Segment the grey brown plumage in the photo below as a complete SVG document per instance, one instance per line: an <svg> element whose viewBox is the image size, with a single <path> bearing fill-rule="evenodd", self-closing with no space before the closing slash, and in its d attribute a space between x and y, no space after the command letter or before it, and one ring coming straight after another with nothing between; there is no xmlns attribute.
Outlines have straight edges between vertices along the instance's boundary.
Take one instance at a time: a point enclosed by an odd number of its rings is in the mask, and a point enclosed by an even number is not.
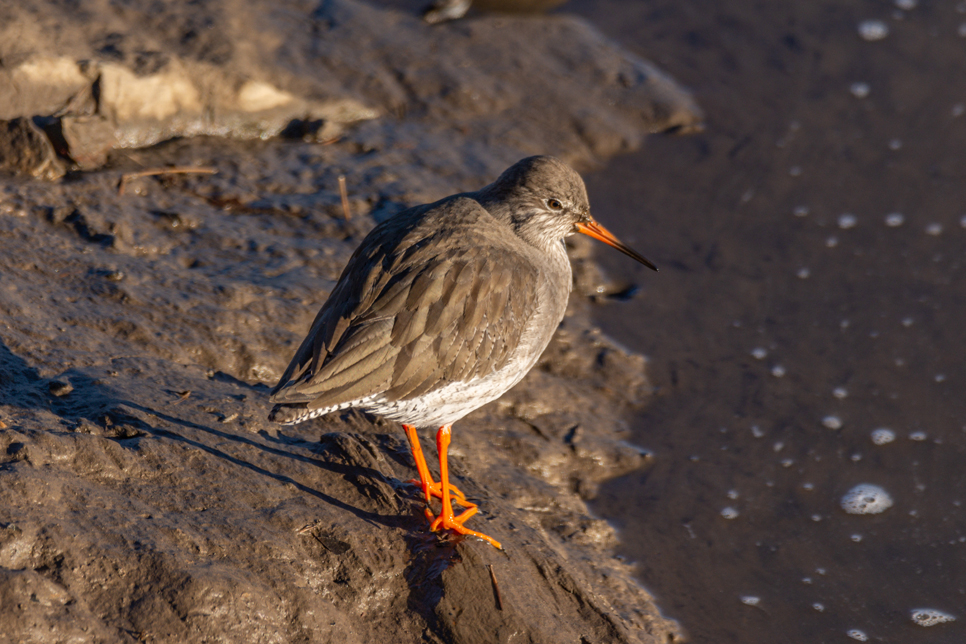
<svg viewBox="0 0 966 644"><path fill-rule="evenodd" d="M490 236L483 233L500 224L477 202L462 196L403 212L373 231L354 254L326 304L271 397L279 405L275 417L288 405L305 403L305 408L293 407L294 417L382 394L390 402L419 396L446 382L467 381L504 368L536 306L537 268L517 261L517 270L505 269L515 258L514 248L494 244Z"/></svg>
<svg viewBox="0 0 966 644"><path fill-rule="evenodd" d="M268 418L289 425L344 408L357 408L404 423L428 502L433 495L443 499L444 510L433 524L496 541L461 526L475 510L442 475L440 485L432 481L422 457L414 427L439 427L440 469L445 473L450 424L506 392L533 367L563 317L572 283L570 266L562 240L577 231L596 237L653 268L648 261L621 243L591 218L584 182L569 166L551 157L529 157L509 168L492 184L476 192L460 194L401 212L373 229L353 255L284 374L270 394L275 406ZM468 510L455 519L449 506L451 490Z"/></svg>

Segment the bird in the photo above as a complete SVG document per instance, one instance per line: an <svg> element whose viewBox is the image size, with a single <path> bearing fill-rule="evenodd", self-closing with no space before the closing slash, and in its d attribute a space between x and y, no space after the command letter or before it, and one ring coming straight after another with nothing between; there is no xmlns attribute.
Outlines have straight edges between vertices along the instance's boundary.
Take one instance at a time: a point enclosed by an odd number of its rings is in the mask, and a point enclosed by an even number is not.
<svg viewBox="0 0 966 644"><path fill-rule="evenodd" d="M436 24L461 18L468 12L471 7L485 11L523 14L544 12L563 4L567 0L435 0L435 2L424 10L423 19L430 24Z"/></svg>
<svg viewBox="0 0 966 644"><path fill-rule="evenodd" d="M564 317L573 281L564 239L578 232L600 240L655 271L654 264L618 239L592 217L586 187L579 173L553 156L532 156L516 162L488 186L401 211L373 228L356 249L282 376L270 393L270 421L289 426L345 409L358 409L402 424L415 462L431 532L449 531L483 540L502 550L500 541L463 525L479 510L449 479L448 452L454 423L511 389L534 367ZM419 442L417 429L435 429L440 481L433 480ZM434 516L430 504L435 497L441 501L440 513ZM463 509L457 516L453 502Z"/></svg>

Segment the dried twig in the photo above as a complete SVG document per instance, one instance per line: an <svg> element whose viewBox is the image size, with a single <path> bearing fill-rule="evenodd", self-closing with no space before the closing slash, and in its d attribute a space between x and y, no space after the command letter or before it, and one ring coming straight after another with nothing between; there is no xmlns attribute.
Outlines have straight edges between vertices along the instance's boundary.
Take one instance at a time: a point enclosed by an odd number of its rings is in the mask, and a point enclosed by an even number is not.
<svg viewBox="0 0 966 644"><path fill-rule="evenodd" d="M346 185L346 180L344 175L339 175L338 180L342 205L344 218L347 222L351 219L351 214Z"/></svg>
<svg viewBox="0 0 966 644"><path fill-rule="evenodd" d="M501 611L503 610L502 600L498 584L492 564L488 565L488 566L496 600L497 609Z"/></svg>
<svg viewBox="0 0 966 644"><path fill-rule="evenodd" d="M178 393L179 399L172 403L172 406L175 406L186 400L190 396L192 392L189 390Z"/></svg>
<svg viewBox="0 0 966 644"><path fill-rule="evenodd" d="M187 167L171 166L173 167L156 168L122 174L118 186L118 195L123 194L127 182L133 179L148 176L154 176L170 174L213 174L217 173L217 169L212 167Z"/></svg>

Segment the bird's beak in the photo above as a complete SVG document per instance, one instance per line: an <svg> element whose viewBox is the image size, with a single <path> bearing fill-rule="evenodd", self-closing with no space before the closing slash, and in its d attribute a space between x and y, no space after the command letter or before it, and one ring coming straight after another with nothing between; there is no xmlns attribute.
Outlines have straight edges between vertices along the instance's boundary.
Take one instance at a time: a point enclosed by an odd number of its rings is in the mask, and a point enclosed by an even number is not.
<svg viewBox="0 0 966 644"><path fill-rule="evenodd" d="M576 227L577 231L594 238L605 243L646 266L656 271L658 270L654 264L644 257L623 243L599 223L592 219L586 222L577 222Z"/></svg>

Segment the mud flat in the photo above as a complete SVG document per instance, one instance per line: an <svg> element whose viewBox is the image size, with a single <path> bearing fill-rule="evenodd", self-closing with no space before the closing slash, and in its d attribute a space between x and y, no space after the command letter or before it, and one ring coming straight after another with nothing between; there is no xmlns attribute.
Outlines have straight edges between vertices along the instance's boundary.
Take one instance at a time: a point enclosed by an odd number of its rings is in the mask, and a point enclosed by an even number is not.
<svg viewBox="0 0 966 644"><path fill-rule="evenodd" d="M651 395L643 358L615 347L589 323L588 302L620 288L600 276L587 243L573 246L576 286L568 317L541 363L516 389L457 425L452 455L458 485L485 510L475 521L506 544L507 555L479 542L428 535L404 437L395 425L349 412L288 429L267 423L267 395L355 246L374 224L408 206L481 185L521 155L550 152L586 168L615 152L636 148L648 132L697 127L701 113L673 81L573 17L489 18L431 28L404 12L340 0L322 3L130 3L115 8L92 2L3 9L0 84L8 84L0 110L7 133L0 161L0 299L0 630L20 642L374 642L666 642L679 636L612 551L616 535L586 509L600 482L647 465L647 454L627 444L624 417ZM213 174L136 174L171 167L212 170ZM337 177L347 178L351 218L345 219Z"/></svg>

